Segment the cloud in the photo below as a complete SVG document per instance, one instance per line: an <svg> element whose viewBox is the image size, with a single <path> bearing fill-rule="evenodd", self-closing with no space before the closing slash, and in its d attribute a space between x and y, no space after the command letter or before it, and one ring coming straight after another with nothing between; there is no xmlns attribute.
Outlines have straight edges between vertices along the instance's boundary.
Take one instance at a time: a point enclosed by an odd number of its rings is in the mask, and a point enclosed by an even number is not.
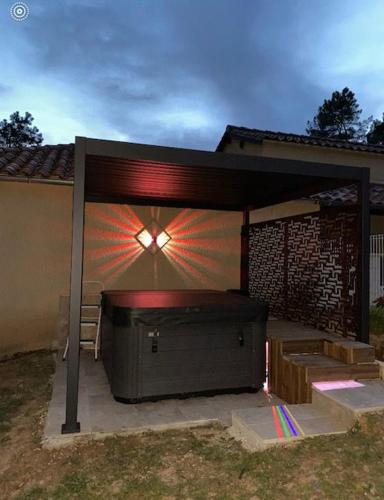
<svg viewBox="0 0 384 500"><path fill-rule="evenodd" d="M6 105L32 110L37 124L52 139L72 141L75 134L196 148L214 149L227 123L269 129L303 132L307 120L313 116L318 106L335 89L331 86L338 81L328 69L335 66L339 53L337 48L322 50L324 40L331 40L341 19L351 20L351 27L345 26L346 31L354 29L360 3L341 1L336 4L330 0L315 3L302 0L271 1L267 0L194 0L130 0L110 2L98 0L72 0L53 2L47 0L30 2L30 16L25 22L17 23L4 19L0 20L0 36L7 49L5 55L8 69L3 83L14 88L13 97ZM359 41L350 37L346 45L351 51ZM351 80L361 70L352 68L345 78ZM368 67L362 68L365 75L373 64L373 59ZM341 88L351 83L340 79ZM369 90L360 82L362 93Z"/></svg>

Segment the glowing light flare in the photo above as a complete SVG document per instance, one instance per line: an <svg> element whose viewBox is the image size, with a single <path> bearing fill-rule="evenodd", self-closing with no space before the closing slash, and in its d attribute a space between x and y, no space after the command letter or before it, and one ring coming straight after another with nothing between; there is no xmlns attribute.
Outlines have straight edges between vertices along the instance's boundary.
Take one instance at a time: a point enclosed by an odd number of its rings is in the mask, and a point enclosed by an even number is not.
<svg viewBox="0 0 384 500"><path fill-rule="evenodd" d="M136 235L137 240L147 249L154 243L155 239L146 229L144 229Z"/></svg>
<svg viewBox="0 0 384 500"><path fill-rule="evenodd" d="M110 259L106 262L99 265L95 270L96 275L100 274L104 274L116 268L120 264L127 268L133 257L142 253L143 251L142 247L138 245L138 248L130 250L121 255L115 256Z"/></svg>
<svg viewBox="0 0 384 500"><path fill-rule="evenodd" d="M116 245L103 246L99 248L86 249L85 252L88 258L94 261L107 257L112 257L117 254L126 253L137 248L141 249L141 248L137 241L132 241L134 242L129 242Z"/></svg>
<svg viewBox="0 0 384 500"><path fill-rule="evenodd" d="M198 210L185 209L179 213L167 226L167 230L170 234L175 231L179 231L182 228L186 226L195 224L198 220L204 216L206 217L206 211Z"/></svg>
<svg viewBox="0 0 384 500"><path fill-rule="evenodd" d="M225 214L217 213L214 218L210 217L207 218L207 211L201 210L192 210L186 209L179 213L167 226L167 231L173 237L176 232L178 237L185 235L187 236L192 234L201 233L216 232L224 227L227 229L230 228L238 228L241 223L238 213Z"/></svg>
<svg viewBox="0 0 384 500"><path fill-rule="evenodd" d="M152 255L156 254L158 250L162 249L171 239L170 235L157 223L154 219L150 224L142 229L135 236L136 240L142 245L142 247L149 251Z"/></svg>
<svg viewBox="0 0 384 500"><path fill-rule="evenodd" d="M110 231L105 229L97 228L85 228L85 239L89 241L101 241L105 243L107 241L111 241L128 242L133 236L126 233L119 232L115 230Z"/></svg>
<svg viewBox="0 0 384 500"><path fill-rule="evenodd" d="M222 234L222 228L231 229L240 225L238 214L225 215L217 214L213 221L211 216L207 220L207 211L186 209L179 213L167 226L167 232L171 235L172 239L163 251L168 260L184 281L192 282L196 281L201 286L202 284L206 286L216 288L217 286L216 280L222 280L222 265L219 257L225 255L231 255L239 243L240 235ZM232 272L233 263L228 270L228 264L226 270Z"/></svg>
<svg viewBox="0 0 384 500"><path fill-rule="evenodd" d="M172 238L164 231L162 231L156 238L156 243L160 249L166 245L169 241Z"/></svg>
<svg viewBox="0 0 384 500"><path fill-rule="evenodd" d="M137 229L130 221L124 221L113 215L110 215L101 209L97 207L92 207L88 215L88 216L98 220L99 223L105 224L114 228L118 228L125 233L129 235L133 235Z"/></svg>
<svg viewBox="0 0 384 500"><path fill-rule="evenodd" d="M349 389L353 388L364 387L364 384L361 383L354 380L338 380L334 381L314 382L313 381L312 386L321 391L335 390L344 389Z"/></svg>
<svg viewBox="0 0 384 500"><path fill-rule="evenodd" d="M208 270L211 275L215 275L220 278L222 275L222 265L218 260L211 257L207 255L202 254L192 250L173 245L173 240L167 249L170 252L167 252L173 255L177 254L184 259L189 261L193 265L200 268L201 270L206 272Z"/></svg>
<svg viewBox="0 0 384 500"><path fill-rule="evenodd" d="M107 284L112 282L125 272L129 266L133 266L132 265L138 258L142 253L144 251L142 247L138 245L139 247L134 253L130 254L126 261L121 262L121 263L114 268L113 272L108 272L107 276L104 279L105 283Z"/></svg>
<svg viewBox="0 0 384 500"><path fill-rule="evenodd" d="M215 288L218 286L212 278L208 276L205 270L203 271L199 269L201 267L198 262L197 262L200 256L197 253L193 260L182 255L176 249L172 249L167 245L164 250L164 254L168 259L175 269L179 271L182 276L188 275L188 278L206 286L209 288Z"/></svg>
<svg viewBox="0 0 384 500"><path fill-rule="evenodd" d="M230 255L234 253L233 249L239 246L239 238L236 234L236 236L231 236L219 238L188 238L172 238L172 247L188 248L189 249L196 252L203 251L206 253L210 253L216 257L219 251L221 255Z"/></svg>
<svg viewBox="0 0 384 500"><path fill-rule="evenodd" d="M128 224L132 229L133 234L137 233L142 225L141 221L136 214L130 207L126 206L123 207L115 205L108 205L110 211L116 214L120 218Z"/></svg>

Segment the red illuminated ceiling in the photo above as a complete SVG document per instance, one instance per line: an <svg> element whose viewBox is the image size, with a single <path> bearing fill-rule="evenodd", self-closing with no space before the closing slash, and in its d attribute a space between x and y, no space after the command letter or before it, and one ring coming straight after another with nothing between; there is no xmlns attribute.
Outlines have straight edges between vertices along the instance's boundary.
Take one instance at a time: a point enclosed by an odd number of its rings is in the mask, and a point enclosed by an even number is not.
<svg viewBox="0 0 384 500"><path fill-rule="evenodd" d="M299 198L307 192L319 192L330 186L345 185L345 181L325 179L287 174L278 176L274 173L231 169L207 168L198 165L192 166L142 160L132 160L93 155L86 155L86 169L85 188L87 201L173 206L195 208L203 208L239 210L247 205L258 206L270 205L275 200L282 201L286 199Z"/></svg>

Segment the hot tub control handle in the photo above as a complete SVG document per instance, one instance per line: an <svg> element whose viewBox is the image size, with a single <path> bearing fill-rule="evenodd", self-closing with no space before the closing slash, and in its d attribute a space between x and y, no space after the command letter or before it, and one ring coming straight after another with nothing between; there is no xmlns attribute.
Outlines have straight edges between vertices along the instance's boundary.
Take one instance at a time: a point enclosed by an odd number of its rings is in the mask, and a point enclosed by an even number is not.
<svg viewBox="0 0 384 500"><path fill-rule="evenodd" d="M157 327L153 330L148 332L147 335L148 337L152 338L152 353L157 353L158 351L158 338L160 334L160 333Z"/></svg>
<svg viewBox="0 0 384 500"><path fill-rule="evenodd" d="M159 337L159 333L160 334L158 329L156 327L153 331L149 331L147 334L148 337Z"/></svg>
<svg viewBox="0 0 384 500"><path fill-rule="evenodd" d="M152 353L157 353L158 351L158 341L157 337L152 337Z"/></svg>

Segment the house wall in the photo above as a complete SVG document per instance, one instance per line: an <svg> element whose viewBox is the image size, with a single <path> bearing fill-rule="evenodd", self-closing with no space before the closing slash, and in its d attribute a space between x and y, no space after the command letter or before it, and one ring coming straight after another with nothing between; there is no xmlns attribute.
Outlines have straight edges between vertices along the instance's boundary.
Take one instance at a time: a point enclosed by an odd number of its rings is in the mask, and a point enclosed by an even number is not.
<svg viewBox="0 0 384 500"><path fill-rule="evenodd" d="M375 215L371 216L371 234L384 234L384 216L380 215Z"/></svg>
<svg viewBox="0 0 384 500"><path fill-rule="evenodd" d="M232 139L231 143L225 145L224 152L278 158L293 159L330 164L362 167L366 167L370 169L370 181L373 183L384 183L384 155L366 152L359 152L319 146L297 144L266 140L259 144ZM257 222L308 213L319 209L318 204L308 201L294 201L281 204L277 206L253 211L251 217L251 222ZM371 222L374 233L384 233L384 217L371 216Z"/></svg>
<svg viewBox="0 0 384 500"><path fill-rule="evenodd" d="M239 286L240 264L240 233L242 218L241 213L113 205L87 204L85 220L85 245L84 280L101 280L108 289L214 288L218 289L235 288ZM0 358L18 352L50 347L56 335L59 303L59 297L69 293L72 213L72 187L14 182L0 182ZM169 232L172 239L163 250L154 256L143 250L134 238L135 233L155 217Z"/></svg>
<svg viewBox="0 0 384 500"><path fill-rule="evenodd" d="M55 331L59 296L68 292L69 281L72 188L67 186L28 184L16 182L0 182L0 228L1 234L0 259L0 357L17 352L49 347Z"/></svg>
<svg viewBox="0 0 384 500"><path fill-rule="evenodd" d="M266 140L259 144L250 143L244 142L242 148L239 140L233 139L231 143L226 145L224 149L225 152L237 153L249 155L255 155L276 158L295 159L329 164L353 166L370 168L370 181L373 183L384 183L384 156L381 154L365 152L352 151L328 147L298 144Z"/></svg>
<svg viewBox="0 0 384 500"><path fill-rule="evenodd" d="M242 214L238 212L225 212L200 210L113 205L88 204L86 208L85 251L84 280L101 280L106 288L131 289L211 288L223 290L239 286L240 272L240 235L242 220ZM153 219L157 220L172 238L163 249L153 256L141 247L134 237L141 228L149 223Z"/></svg>

